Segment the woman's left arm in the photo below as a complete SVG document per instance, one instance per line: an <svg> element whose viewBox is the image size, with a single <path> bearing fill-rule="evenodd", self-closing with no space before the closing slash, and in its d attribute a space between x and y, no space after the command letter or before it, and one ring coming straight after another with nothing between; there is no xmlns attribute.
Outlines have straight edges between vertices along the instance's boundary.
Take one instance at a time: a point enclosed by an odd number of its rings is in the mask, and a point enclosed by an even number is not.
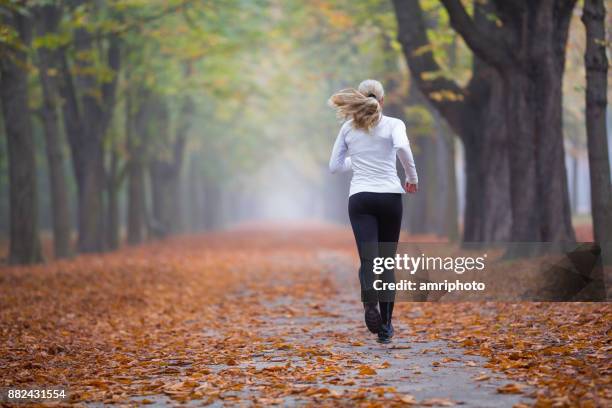
<svg viewBox="0 0 612 408"><path fill-rule="evenodd" d="M406 144L399 147L397 151L397 155L401 163L403 168L406 175L406 183L413 184L418 184L418 177L414 160L409 144Z"/></svg>
<svg viewBox="0 0 612 408"><path fill-rule="evenodd" d="M394 129L392 135L394 147L397 147L397 155L403 167L406 177L405 183L409 185L414 185L415 187L410 187L415 191L408 191L411 192L416 192L416 186L418 183L418 177L413 156L407 136L405 124L400 120Z"/></svg>

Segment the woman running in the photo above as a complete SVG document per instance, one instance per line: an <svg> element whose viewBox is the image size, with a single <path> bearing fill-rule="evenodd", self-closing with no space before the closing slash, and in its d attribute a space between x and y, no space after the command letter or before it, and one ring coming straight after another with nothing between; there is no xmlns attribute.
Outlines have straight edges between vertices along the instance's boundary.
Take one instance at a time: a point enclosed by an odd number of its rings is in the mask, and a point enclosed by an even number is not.
<svg viewBox="0 0 612 408"><path fill-rule="evenodd" d="M330 97L328 103L336 109L339 117L346 120L340 130L334 145L329 164L331 173L353 170L349 194L348 211L361 262L359 273L361 289L361 299L364 304L366 326L373 333L377 334L379 343L389 343L394 332L391 320L395 298L394 292L374 290L374 281L379 279L385 282L395 282L393 269L384 271L380 277L373 273L374 257L394 257L400 232L402 215L402 196L404 192L413 193L417 191L418 179L413 157L406 133L406 127L402 120L383 115L384 90L380 82L370 79L362 82L357 89L344 89ZM403 187L397 174L396 157L398 157L406 174L406 180Z"/></svg>

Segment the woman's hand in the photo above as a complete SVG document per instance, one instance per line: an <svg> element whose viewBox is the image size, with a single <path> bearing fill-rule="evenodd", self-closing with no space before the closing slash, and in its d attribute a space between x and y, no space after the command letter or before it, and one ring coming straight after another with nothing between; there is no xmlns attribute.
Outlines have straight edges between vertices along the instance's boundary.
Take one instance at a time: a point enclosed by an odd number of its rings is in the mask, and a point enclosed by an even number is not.
<svg viewBox="0 0 612 408"><path fill-rule="evenodd" d="M416 184L412 184L407 182L405 185L405 188L406 192L411 193L416 193L418 190L418 185Z"/></svg>

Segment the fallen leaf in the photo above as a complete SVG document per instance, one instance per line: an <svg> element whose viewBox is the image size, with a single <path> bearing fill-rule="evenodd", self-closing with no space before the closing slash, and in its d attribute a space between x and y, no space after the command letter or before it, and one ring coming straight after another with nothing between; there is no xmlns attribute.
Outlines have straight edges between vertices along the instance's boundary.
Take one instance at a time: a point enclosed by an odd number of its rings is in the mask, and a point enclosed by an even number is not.
<svg viewBox="0 0 612 408"><path fill-rule="evenodd" d="M399 398L400 401L406 404L416 404L417 402L415 396L408 394L404 394L406 395L401 395Z"/></svg>
<svg viewBox="0 0 612 408"><path fill-rule="evenodd" d="M453 400L445 398L432 398L424 400L419 403L424 406L439 406L446 407L453 406L456 404Z"/></svg>
<svg viewBox="0 0 612 408"><path fill-rule="evenodd" d="M515 383L510 383L496 389L498 393L507 394L522 394L523 392L523 386L519 384Z"/></svg>
<svg viewBox="0 0 612 408"><path fill-rule="evenodd" d="M359 367L358 375L374 375L377 373L376 370L368 366L363 365Z"/></svg>

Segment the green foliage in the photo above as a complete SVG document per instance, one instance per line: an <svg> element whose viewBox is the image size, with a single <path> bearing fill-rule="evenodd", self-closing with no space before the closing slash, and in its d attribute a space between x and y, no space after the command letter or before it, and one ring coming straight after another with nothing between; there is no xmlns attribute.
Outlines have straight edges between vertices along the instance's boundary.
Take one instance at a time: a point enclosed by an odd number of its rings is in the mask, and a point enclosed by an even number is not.
<svg viewBox="0 0 612 408"><path fill-rule="evenodd" d="M56 49L70 45L72 38L69 32L65 31L64 32L54 33L49 33L45 35L38 36L33 40L32 45L34 49L43 48L52 50Z"/></svg>
<svg viewBox="0 0 612 408"><path fill-rule="evenodd" d="M392 85L387 101L403 105L410 86L409 74L398 42L395 16L389 0L318 0L308 1L262 0L111 0L103 2L85 2L75 7L66 2L42 0L25 3L11 0L0 7L31 15L34 6L61 4L63 14L58 32L34 37L30 51L41 49L65 50L74 75L93 82L94 86L78 89L101 99L101 86L118 79L118 94L111 127L106 143L119 151L127 161L125 125L128 95L131 103L130 116L149 98L160 98L168 107L168 119L163 126L153 117L139 142L147 145L150 156L169 158L179 129L188 122L188 156L197 162L197 168L208 178L244 179L271 157L281 156L300 162L305 179L320 180L339 124L325 102L334 91L347 86L355 86L363 79L373 77ZM426 73L427 80L443 77L465 84L471 77L472 56L460 37L450 27L448 15L438 0L420 0L426 15L430 45L417 52L431 51L442 69ZM404 111L410 134L416 136L431 133L432 119L426 107L416 106ZM121 72L116 72L108 65L107 52L112 38L119 38L121 51ZM13 29L0 24L0 49L22 46ZM93 45L87 49L78 48L78 41L83 34L91 35ZM186 118L181 108L187 99L193 101L195 110ZM462 97L448 92L432 96L443 100L457 100ZM40 89L31 93L33 107L40 106ZM571 123L579 122L581 112L572 112ZM37 78L32 78L32 88L38 88ZM472 2L467 2L468 12L472 13ZM58 75L53 67L48 74Z"/></svg>
<svg viewBox="0 0 612 408"><path fill-rule="evenodd" d="M434 119L430 111L427 107L420 105L413 105L405 108L406 116L406 123L409 128L410 126L411 135L417 137L429 136L433 133Z"/></svg>
<svg viewBox="0 0 612 408"><path fill-rule="evenodd" d="M5 24L0 24L0 46L3 48L7 47L16 48L22 48L23 46L22 42L20 41L19 36L17 32L14 28L9 26Z"/></svg>

